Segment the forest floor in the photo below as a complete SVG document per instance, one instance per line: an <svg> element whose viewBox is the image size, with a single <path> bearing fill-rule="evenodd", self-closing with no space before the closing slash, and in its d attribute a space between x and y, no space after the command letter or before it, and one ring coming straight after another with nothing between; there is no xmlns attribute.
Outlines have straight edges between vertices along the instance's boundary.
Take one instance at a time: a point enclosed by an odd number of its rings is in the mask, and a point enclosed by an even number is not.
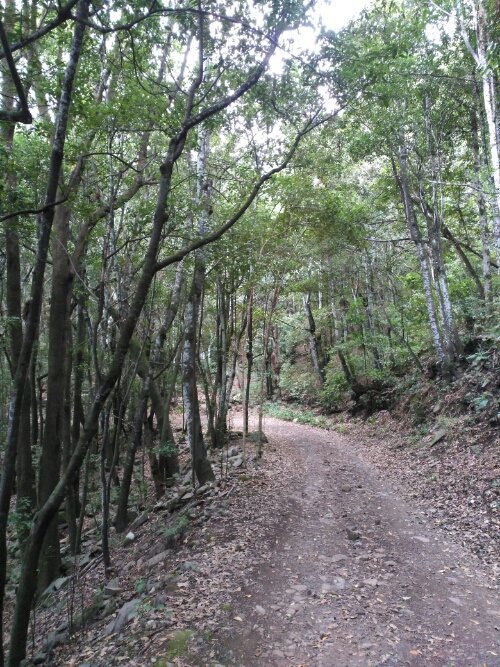
<svg viewBox="0 0 500 667"><path fill-rule="evenodd" d="M431 501L417 495L406 470L398 477L384 463L380 450L366 445L369 434L354 426L348 435L266 417L265 430L269 439L262 460L229 466L210 498L194 502L189 512L190 526L180 545L165 555L152 556L152 547L166 521L163 514L155 513L136 532L135 542L120 551L115 564L119 585L119 605L136 604L136 610L127 626L109 637L109 616L74 636L71 643L56 649L50 664L101 667L109 665L144 665L196 667L363 667L378 666L473 667L500 666L500 604L494 566L473 553L457 532L436 524Z"/></svg>
<svg viewBox="0 0 500 667"><path fill-rule="evenodd" d="M265 430L283 457L294 459L294 478L283 480L283 491L269 500L268 509L276 518L276 529L270 535L268 557L231 608L241 620L231 622L217 654L224 665L299 665L331 667L364 667L370 665L458 665L463 666L500 665L500 602L488 574L474 557L428 521L422 508L413 507L384 473L365 462L360 445L334 433L268 419Z"/></svg>

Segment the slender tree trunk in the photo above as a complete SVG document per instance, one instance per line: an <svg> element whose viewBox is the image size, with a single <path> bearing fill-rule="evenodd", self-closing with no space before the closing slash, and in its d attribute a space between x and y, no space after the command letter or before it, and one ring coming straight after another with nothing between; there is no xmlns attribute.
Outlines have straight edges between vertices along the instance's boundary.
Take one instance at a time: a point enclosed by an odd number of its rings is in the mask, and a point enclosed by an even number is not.
<svg viewBox="0 0 500 667"><path fill-rule="evenodd" d="M208 362L204 364L199 348L198 350L197 366L203 386L206 408L207 430L207 439L211 444L212 447L216 447L215 424L215 420L216 382L212 383L212 390L211 387L211 375Z"/></svg>
<svg viewBox="0 0 500 667"><path fill-rule="evenodd" d="M234 341L234 348L231 363L231 371L227 378L223 381L225 386L224 391L221 395L219 407L219 413L217 418L216 429L219 438L218 443L219 447L222 447L227 433L227 419L230 406L231 396L233 386L236 375L237 360L240 352L241 342L247 326L246 317L245 313L241 328L236 334ZM226 349L225 357L230 351ZM226 369L227 361L222 368Z"/></svg>
<svg viewBox="0 0 500 667"><path fill-rule="evenodd" d="M10 363L12 378L15 375L20 356L23 331L21 318L22 304L20 249L18 229L20 220L15 217L4 221L6 268L6 294L7 334L9 343ZM21 408L21 418L16 465L16 511L22 519L18 524L18 536L21 546L26 538L28 523L36 500L31 449L32 442L31 419L31 382L28 377ZM11 168L10 162L16 123L0 123L0 134L5 155L5 197L4 208L8 205L11 193L15 193L18 185L16 174ZM15 87L7 70L2 70L2 103L8 111L13 111L16 95ZM14 31L14 15L16 8L13 0L6 0L3 21L6 35L9 40Z"/></svg>
<svg viewBox="0 0 500 667"><path fill-rule="evenodd" d="M441 314L443 341L447 354L449 370L451 371L458 355L461 351L461 344L455 324L447 277L446 268L443 258L441 238L442 220L442 213L439 200L439 185L440 179L439 156L436 149L436 144L431 116L431 108L429 98L424 96L424 116L426 131L427 146L430 163L430 174L432 194L432 207L427 206L422 185L419 188L423 211L427 224L432 263L434 271L434 277L437 287L438 302Z"/></svg>
<svg viewBox="0 0 500 667"><path fill-rule="evenodd" d="M281 370L280 351L280 345L279 330L277 326L274 326L271 334L272 350L270 361L271 371L271 398L279 400L281 399L280 375Z"/></svg>
<svg viewBox="0 0 500 667"><path fill-rule="evenodd" d="M481 234L482 252L483 291L482 295L488 310L492 297L492 277L491 266L490 235L487 211L487 206L484 194L483 181L487 176L481 157L479 132L477 114L473 109L470 116L472 135L472 144L474 164L474 183L476 190L476 196Z"/></svg>
<svg viewBox="0 0 500 667"><path fill-rule="evenodd" d="M66 467L70 460L73 449L71 433L72 402L71 387L73 351L72 346L72 325L69 318L67 323L68 333L67 365L65 371L65 375L66 385L64 391L63 418L62 436L63 454L63 466ZM75 554L77 530L78 498L78 486L73 484L68 487L65 502L65 516L68 527L68 541L71 554ZM78 482L78 478L74 481Z"/></svg>
<svg viewBox="0 0 500 667"><path fill-rule="evenodd" d="M178 264L175 283L170 302L150 355L150 363L144 378L134 420L133 436L127 450L123 476L120 488L115 524L117 532L123 532L128 524L128 502L136 453L141 443L142 432L155 371L166 336L172 325L178 311L183 283L183 262ZM168 456L169 472L173 473L178 470L178 463L175 448ZM163 420L160 432L161 447L164 445L165 416L160 413L156 417ZM171 444L173 448L173 435L170 427L170 434L172 438ZM169 426L168 411L166 411L167 422Z"/></svg>
<svg viewBox="0 0 500 667"><path fill-rule="evenodd" d="M82 395L84 384L85 371L88 365L88 358L86 350L86 345L87 341L83 300L79 299L77 304L76 343L74 354L73 366L74 372L73 399L71 433L71 455L79 440L82 427L84 423L85 417ZM70 502L74 505L76 515L80 515L79 492L79 472L77 472L72 483L66 492L73 497Z"/></svg>
<svg viewBox="0 0 500 667"><path fill-rule="evenodd" d="M191 291L186 308L185 316L183 353L182 358L183 394L187 432L191 453L193 474L201 485L216 478L208 459L202 433L196 378L196 339L198 310L201 293L200 269L195 269Z"/></svg>
<svg viewBox="0 0 500 667"><path fill-rule="evenodd" d="M481 76L483 102L488 134L488 145L493 183L492 206L494 212L493 221L493 233L497 254L497 263L500 267L500 221L500 155L496 92L495 77L490 62L490 52L493 46L489 37L487 23L487 11L485 0L477 0L476 9L476 48L473 47L469 39L460 7L458 13L463 40L473 59Z"/></svg>
<svg viewBox="0 0 500 667"><path fill-rule="evenodd" d="M31 441L32 447L36 447L38 445L39 433L39 417L37 393L37 378L36 374L37 368L38 346L36 343L33 347L29 372L31 396ZM33 496L35 500L35 474L33 471L32 480Z"/></svg>
<svg viewBox="0 0 500 667"><path fill-rule="evenodd" d="M110 565L110 561L108 535L108 525L109 517L107 497L106 458L106 453L111 447L111 442L113 437L111 431L111 420L115 413L115 405L116 395L119 391L119 383L111 400L104 411L101 416L101 428L102 442L99 454L99 468L101 501L101 537L103 560L105 576Z"/></svg>
<svg viewBox="0 0 500 667"><path fill-rule="evenodd" d="M35 480L31 448L32 442L31 411L32 403L31 377L27 377L23 400L21 421L19 435L18 452L16 460L16 510L21 520L18 527L18 538L22 548L29 532L29 524L36 501Z"/></svg>
<svg viewBox="0 0 500 667"><path fill-rule="evenodd" d="M408 340L405 338L404 333L400 334L394 325L392 321L385 308L383 306L382 309L386 318L390 331L394 332L398 338L407 349L415 362L420 371L423 373L424 369L418 357L411 346Z"/></svg>
<svg viewBox="0 0 500 667"><path fill-rule="evenodd" d="M452 372L458 355L461 350L461 345L454 319L445 266L442 255L441 233L442 223L436 221L439 215L436 208L437 202L433 203L432 209L426 204L422 188L420 191L420 197L422 208L427 224L432 265L437 295L437 302L441 319L441 326L443 346L446 358L446 372Z"/></svg>
<svg viewBox="0 0 500 667"><path fill-rule="evenodd" d="M376 343L377 333L375 325L373 301L373 294L374 290L373 285L373 276L371 258L367 251L365 258L365 275L366 297L366 320L368 329L370 336L370 347L374 361L375 368L379 371L381 371L382 367L379 350Z"/></svg>
<svg viewBox="0 0 500 667"><path fill-rule="evenodd" d="M246 347L247 369L243 394L243 430L244 436L247 436L249 432L249 415L250 393L253 364L253 297L254 291L252 287L249 292L247 306L247 322Z"/></svg>
<svg viewBox="0 0 500 667"><path fill-rule="evenodd" d="M435 307L432 288L432 279L429 267L427 253L424 245L411 198L408 176L407 155L406 151L403 147L399 152L398 159L400 170L398 175L395 164L393 163L394 172L400 191L405 210L406 220L411 237L416 249L419 261L430 328L431 330L437 361L441 368L445 367L447 360L444 350Z"/></svg>
<svg viewBox="0 0 500 667"><path fill-rule="evenodd" d="M59 479L64 422L63 406L69 399L65 395L65 388L71 386L70 378L66 378L65 364L70 357L67 351L70 328L70 302L73 284L74 271L78 272L79 262L74 263L70 262L68 250L71 210L68 205L62 204L55 211L53 228L52 251L53 265L48 337L49 342L46 421L40 462L40 466L44 471L39 480L38 503L44 504ZM39 573L39 587L42 591L58 574L60 566L58 529L56 517L47 532L42 552ZM68 491L67 506L72 545L76 538L76 513L78 509L78 476L76 475ZM65 192L75 191L82 181L84 160L80 157L72 172ZM95 96L96 102L101 102L104 90L103 82L107 80L108 74L104 72ZM95 131L91 131L86 139L89 146L95 135ZM110 195L110 207L112 211L114 195ZM81 403L81 395L75 399ZM71 449L69 438L66 445ZM70 455L68 450L67 462Z"/></svg>
<svg viewBox="0 0 500 667"><path fill-rule="evenodd" d="M127 449L123 473L118 500L115 520L114 524L117 532L120 533L125 530L129 522L128 515L128 504L136 453L141 444L143 424L145 420L148 400L147 381L142 386L141 394L137 403L133 426L133 433Z"/></svg>
<svg viewBox="0 0 500 667"><path fill-rule="evenodd" d="M214 444L216 448L222 448L225 442L227 430L227 423L226 419L227 415L226 401L227 381L228 325L229 312L228 307L229 301L222 281L218 279L217 284L218 312L218 366L216 378L218 398L216 402L216 408L217 412L215 421Z"/></svg>
<svg viewBox="0 0 500 667"><path fill-rule="evenodd" d="M319 381L320 387L323 387L325 379L325 371L322 351L321 348L321 342L316 330L316 325L310 303L310 293L307 296L303 296L303 306L308 322L308 329L309 347L313 368Z"/></svg>
<svg viewBox="0 0 500 667"><path fill-rule="evenodd" d="M257 457L261 458L263 454L263 446L264 442L263 433L263 414L264 388L266 376L266 365L268 353L268 345L270 334L270 329L274 312L276 308L280 291L280 285L274 289L269 307L266 307L263 326L262 345L262 363L259 402L258 419L258 434Z"/></svg>
<svg viewBox="0 0 500 667"><path fill-rule="evenodd" d="M81 540L85 517L86 508L89 491L91 470L91 455L90 448L86 454L82 488L82 494L81 503L79 507L79 514L75 539L75 554L81 554Z"/></svg>
<svg viewBox="0 0 500 667"><path fill-rule="evenodd" d="M0 628L3 628L3 608L6 579L7 549L6 540L7 521L14 477L24 393L41 312L45 269L54 213L54 207L50 205L56 201L57 191L64 151L69 111L76 71L82 47L85 28L84 21L88 13L88 0L81 0L78 9L79 22L75 23L74 35L59 102L45 197L45 203L48 207L39 215L38 224L39 230L36 257L33 269L30 305L10 402L8 430L3 471L0 487L0 614ZM21 637L13 629L11 636L11 652L9 656L9 667L16 667L25 654L26 632L22 630ZM28 607L26 612L27 618L22 620L22 625L27 627L33 591L31 582L35 580L37 568L34 563L29 563L30 570L25 581L20 583L21 590L24 583L30 584ZM3 636L0 635L0 665L3 665ZM36 566L38 562L39 549L42 543L37 543ZM44 537L49 521L40 538ZM30 535L26 553L32 540ZM26 556L25 563L30 560Z"/></svg>
<svg viewBox="0 0 500 667"><path fill-rule="evenodd" d="M496 92L494 75L489 62L486 9L484 0L479 0L477 7L477 34L478 64L481 74L483 90L484 106L488 129L490 155L492 175L494 186L494 197L496 212L500 212L500 151L499 143ZM497 253L497 261L500 260L500 216L496 215L494 221L494 236Z"/></svg>
<svg viewBox="0 0 500 667"><path fill-rule="evenodd" d="M172 477L179 472L179 463L177 450L173 431L170 419L170 409L176 385L182 353L183 342L182 335L178 343L172 369L172 374L164 400L163 425L160 435L161 448L158 458L159 468L164 486L168 484Z"/></svg>
<svg viewBox="0 0 500 667"><path fill-rule="evenodd" d="M344 353L340 346L341 346L344 341L343 331L341 331L339 324L339 317L336 305L332 283L330 286L331 296L331 307L333 327L332 334L333 343L337 348L337 354L346 382L349 387L354 386L355 379L350 366Z"/></svg>
<svg viewBox="0 0 500 667"><path fill-rule="evenodd" d="M481 281L481 278L464 251L460 242L446 225L442 225L442 229L443 237L451 242L463 264L467 272L475 283L479 297L484 300L485 298L485 290Z"/></svg>
<svg viewBox="0 0 500 667"><path fill-rule="evenodd" d="M183 396L186 415L187 432L192 458L193 482L195 477L201 485L215 478L211 465L208 459L202 433L196 376L197 341L199 312L205 274L205 254L203 250L196 253L193 279L185 314L184 342L182 360ZM211 183L206 180L206 163L208 155L209 134L204 132L201 137L197 169L197 190L194 204L201 207L199 230L200 235L206 234L210 212Z"/></svg>
<svg viewBox="0 0 500 667"><path fill-rule="evenodd" d="M70 210L65 206L61 205L57 207L54 219L54 234L52 244L53 269L48 334L49 341L46 416L44 437L40 462L40 468L43 472L39 479L38 501L40 507L47 500L59 479L61 460L66 379L67 345L69 324L69 299L71 287L71 274L69 268L68 247ZM60 573L58 518L55 517L47 532L42 550L39 573L39 590L44 590Z"/></svg>

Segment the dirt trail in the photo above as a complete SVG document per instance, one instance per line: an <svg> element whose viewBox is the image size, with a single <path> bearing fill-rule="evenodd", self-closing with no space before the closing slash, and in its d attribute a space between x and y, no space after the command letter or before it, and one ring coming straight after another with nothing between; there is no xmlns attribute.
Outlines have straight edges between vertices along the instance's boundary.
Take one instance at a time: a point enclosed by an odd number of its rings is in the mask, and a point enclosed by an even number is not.
<svg viewBox="0 0 500 667"><path fill-rule="evenodd" d="M266 433L283 458L294 459L293 473L267 503L256 504L256 522L263 511L274 515L268 529L266 550L271 544L272 555L249 573L246 587L232 596L230 619L214 638L215 659L227 667L297 667L444 666L469 667L500 666L500 602L497 591L477 560L442 531L430 525L420 509L411 506L385 478L358 457L346 438L326 431L267 418ZM252 546L254 562L263 546L257 542Z"/></svg>

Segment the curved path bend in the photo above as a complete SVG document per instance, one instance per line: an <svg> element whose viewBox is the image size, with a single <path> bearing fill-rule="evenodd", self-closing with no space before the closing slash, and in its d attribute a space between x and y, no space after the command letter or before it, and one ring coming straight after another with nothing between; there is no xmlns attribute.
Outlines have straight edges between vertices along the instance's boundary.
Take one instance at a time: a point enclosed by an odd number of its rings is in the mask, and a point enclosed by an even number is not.
<svg viewBox="0 0 500 667"><path fill-rule="evenodd" d="M332 432L267 418L265 428L271 444L284 459L292 460L292 473L267 502L256 504L256 522L266 513L268 558L248 573L246 586L232 595L230 619L214 638L215 654L207 664L243 667L442 667L446 666L465 667L500 666L500 598L487 574L476 558L452 541L444 531L431 525L417 507L413 507L379 472L361 460L345 438ZM251 546L256 558L262 545L257 542Z"/></svg>

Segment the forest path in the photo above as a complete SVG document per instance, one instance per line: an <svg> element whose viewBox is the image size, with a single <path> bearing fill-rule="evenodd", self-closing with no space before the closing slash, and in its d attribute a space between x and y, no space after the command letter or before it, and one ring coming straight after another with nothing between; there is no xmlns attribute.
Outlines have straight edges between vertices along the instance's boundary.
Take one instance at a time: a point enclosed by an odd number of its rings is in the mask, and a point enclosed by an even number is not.
<svg viewBox="0 0 500 667"><path fill-rule="evenodd" d="M290 667L449 666L465 667L500 666L500 600L479 561L423 516L422 510L412 506L382 474L360 458L347 438L331 432L267 417L264 427L272 448L293 464L287 467L288 477L272 496L255 503L255 521L265 520L268 544L256 540L248 554L250 562L258 563L260 552L268 555L250 571L244 588L232 596L230 618L213 638L217 648L209 664L214 666L214 658L227 667Z"/></svg>

